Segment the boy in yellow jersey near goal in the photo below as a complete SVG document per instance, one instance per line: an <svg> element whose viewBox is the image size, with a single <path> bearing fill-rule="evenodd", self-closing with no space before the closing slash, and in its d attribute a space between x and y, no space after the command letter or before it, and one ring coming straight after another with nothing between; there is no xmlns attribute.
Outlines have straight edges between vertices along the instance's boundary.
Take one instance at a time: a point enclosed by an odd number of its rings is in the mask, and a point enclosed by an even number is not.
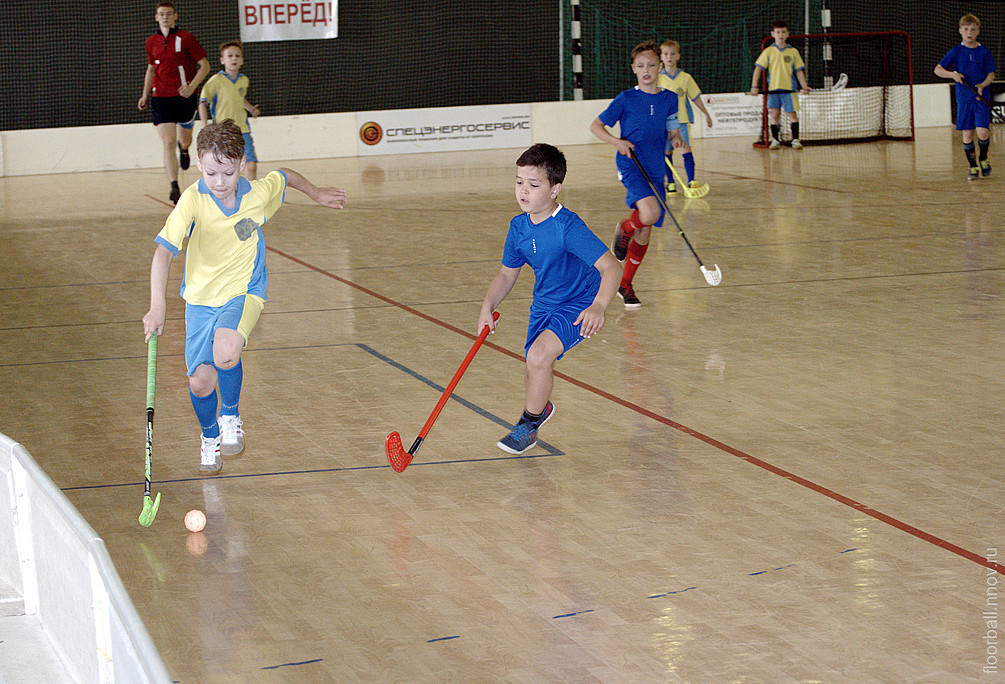
<svg viewBox="0 0 1005 684"><path fill-rule="evenodd" d="M245 157L246 161L244 175L249 180L257 180L257 159L248 119L248 115L258 117L260 113L259 107L250 103L246 97L250 85L248 77L239 71L244 62L243 47L239 41L224 42L220 47L220 62L224 69L209 78L203 87L199 105L199 115L202 126L206 126L211 115L216 122L230 118L240 127L245 141Z"/></svg>
<svg viewBox="0 0 1005 684"><path fill-rule="evenodd" d="M694 117L691 102L705 115L707 127L713 127L712 119L701 99L701 91L692 76L677 67L682 55L680 44L672 39L661 43L661 61L663 68L658 79L658 84L661 88L675 92L678 96L678 120L680 137L690 146L689 127ZM695 180L695 165L692 152L688 150L682 154L689 189L705 194L707 185ZM676 184L671 170L673 162L673 148L669 138L665 154L668 166L666 191L670 195L676 194Z"/></svg>
<svg viewBox="0 0 1005 684"><path fill-rule="evenodd" d="M265 261L264 226L284 202L287 187L297 189L324 207L342 209L347 199L344 189L318 187L293 170L278 168L260 180L249 181L240 174L245 164L244 138L239 127L230 119L204 127L197 136L197 165L203 176L183 192L156 239L150 279L150 309L142 320L146 340L163 333L166 315L166 288L171 260L180 254L187 241L181 293L186 302L186 332L185 353L191 401L202 432L199 475L216 475L222 468L222 455L235 456L244 450L244 434L238 408L243 378L241 353L265 305L268 277ZM221 406L218 418L218 387Z"/></svg>
<svg viewBox="0 0 1005 684"><path fill-rule="evenodd" d="M801 90L805 95L811 91L807 83L805 65L797 49L787 44L789 30L786 22L778 20L773 23L771 32L774 42L762 51L755 63L751 86L750 94L756 96L759 92L761 74L766 71L767 75L768 98L767 103L771 140L768 148L775 151L781 147L779 137L781 112L785 111L789 120L792 134L791 147L798 149L802 147L799 135L798 113L799 108L796 90Z"/></svg>

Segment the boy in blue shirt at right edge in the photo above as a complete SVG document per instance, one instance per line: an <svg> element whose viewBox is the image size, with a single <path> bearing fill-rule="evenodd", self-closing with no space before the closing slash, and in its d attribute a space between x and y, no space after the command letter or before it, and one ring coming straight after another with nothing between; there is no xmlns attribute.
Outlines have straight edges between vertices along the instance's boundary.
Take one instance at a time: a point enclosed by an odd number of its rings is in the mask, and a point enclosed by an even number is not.
<svg viewBox="0 0 1005 684"><path fill-rule="evenodd" d="M952 48L933 70L936 75L956 81L956 93L957 112L956 129L961 131L964 150L969 167L968 180L976 180L979 174L987 177L991 172L991 166L987 157L990 143L991 110L984 90L995 78L996 65L989 49L976 41L980 31L980 21L973 14L967 14L959 19L959 32L963 41ZM978 101L974 92L964 84L969 83L986 101ZM976 130L979 155L975 158L974 134Z"/></svg>

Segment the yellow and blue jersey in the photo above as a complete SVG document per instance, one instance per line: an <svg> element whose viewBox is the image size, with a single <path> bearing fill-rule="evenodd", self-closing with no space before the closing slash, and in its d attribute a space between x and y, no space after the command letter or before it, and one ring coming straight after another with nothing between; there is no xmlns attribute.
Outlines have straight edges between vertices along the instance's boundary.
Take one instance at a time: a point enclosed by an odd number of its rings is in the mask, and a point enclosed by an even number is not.
<svg viewBox="0 0 1005 684"><path fill-rule="evenodd" d="M805 70L805 66L799 52L793 47L788 45L784 48L779 48L773 43L762 51L755 63L767 72L768 92L793 92L799 90L800 86L796 74L799 70Z"/></svg>
<svg viewBox="0 0 1005 684"><path fill-rule="evenodd" d="M200 102L206 102L212 119L218 122L230 118L241 128L242 133L250 133L250 126L248 120L248 114L244 107L244 103L249 87L249 79L244 75L240 73L236 79L231 79L225 71L221 70L206 81L201 92Z"/></svg>
<svg viewBox="0 0 1005 684"><path fill-rule="evenodd" d="M203 179L185 189L155 241L177 256L188 239L181 295L188 304L219 307L235 297L250 294L267 299L267 278L263 227L281 206L285 198L287 176L277 169L258 181L249 181L242 177L238 182L235 208L225 208L207 187Z"/></svg>
<svg viewBox="0 0 1005 684"><path fill-rule="evenodd" d="M679 69L672 77L664 70L660 72L658 84L661 88L675 92L678 97L678 122L684 124L691 123L694 119L691 102L701 95L700 89L691 75Z"/></svg>

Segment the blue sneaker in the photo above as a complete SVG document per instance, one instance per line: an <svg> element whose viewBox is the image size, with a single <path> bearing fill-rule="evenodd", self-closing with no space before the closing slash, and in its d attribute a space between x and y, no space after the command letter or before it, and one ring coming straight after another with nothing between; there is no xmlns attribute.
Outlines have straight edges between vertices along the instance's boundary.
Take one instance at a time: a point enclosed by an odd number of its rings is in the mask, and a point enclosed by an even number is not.
<svg viewBox="0 0 1005 684"><path fill-rule="evenodd" d="M537 433L541 426L551 418L554 413L555 408L553 403L549 401L540 419L535 422L526 421L522 418L508 435L498 442L497 446L504 451L516 455L522 454L537 445Z"/></svg>

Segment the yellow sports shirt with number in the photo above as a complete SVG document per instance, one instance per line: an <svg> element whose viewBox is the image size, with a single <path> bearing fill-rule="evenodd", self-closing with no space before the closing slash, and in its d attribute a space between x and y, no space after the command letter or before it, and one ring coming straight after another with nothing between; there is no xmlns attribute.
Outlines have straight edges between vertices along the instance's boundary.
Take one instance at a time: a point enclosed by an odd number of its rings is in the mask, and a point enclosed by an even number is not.
<svg viewBox="0 0 1005 684"><path fill-rule="evenodd" d="M231 209L225 208L209 190L202 179L185 190L155 241L177 257L187 237L184 277L180 294L189 304L217 307L238 296L250 294L266 299L267 281L263 227L283 203L288 179L283 171L275 170L262 179L250 182L243 177L239 179L235 207Z"/></svg>
<svg viewBox="0 0 1005 684"><path fill-rule="evenodd" d="M249 79L241 73L233 81L225 71L221 71L208 79L204 85L201 94L200 101L207 103L210 116L214 121L219 122L229 118L233 120L241 129L242 133L249 133L251 129L248 122L248 114L244 107L244 102L246 98L249 86Z"/></svg>
<svg viewBox="0 0 1005 684"><path fill-rule="evenodd" d="M663 88L675 92L678 96L678 122L684 124L693 122L693 113L690 102L701 95L700 89L690 74L679 69L672 78L665 70L660 72L658 80L658 85Z"/></svg>
<svg viewBox="0 0 1005 684"><path fill-rule="evenodd" d="M783 49L779 49L774 43L763 50L755 63L767 72L769 92L793 92L799 90L800 86L795 75L797 71L806 68L797 49L788 45Z"/></svg>

